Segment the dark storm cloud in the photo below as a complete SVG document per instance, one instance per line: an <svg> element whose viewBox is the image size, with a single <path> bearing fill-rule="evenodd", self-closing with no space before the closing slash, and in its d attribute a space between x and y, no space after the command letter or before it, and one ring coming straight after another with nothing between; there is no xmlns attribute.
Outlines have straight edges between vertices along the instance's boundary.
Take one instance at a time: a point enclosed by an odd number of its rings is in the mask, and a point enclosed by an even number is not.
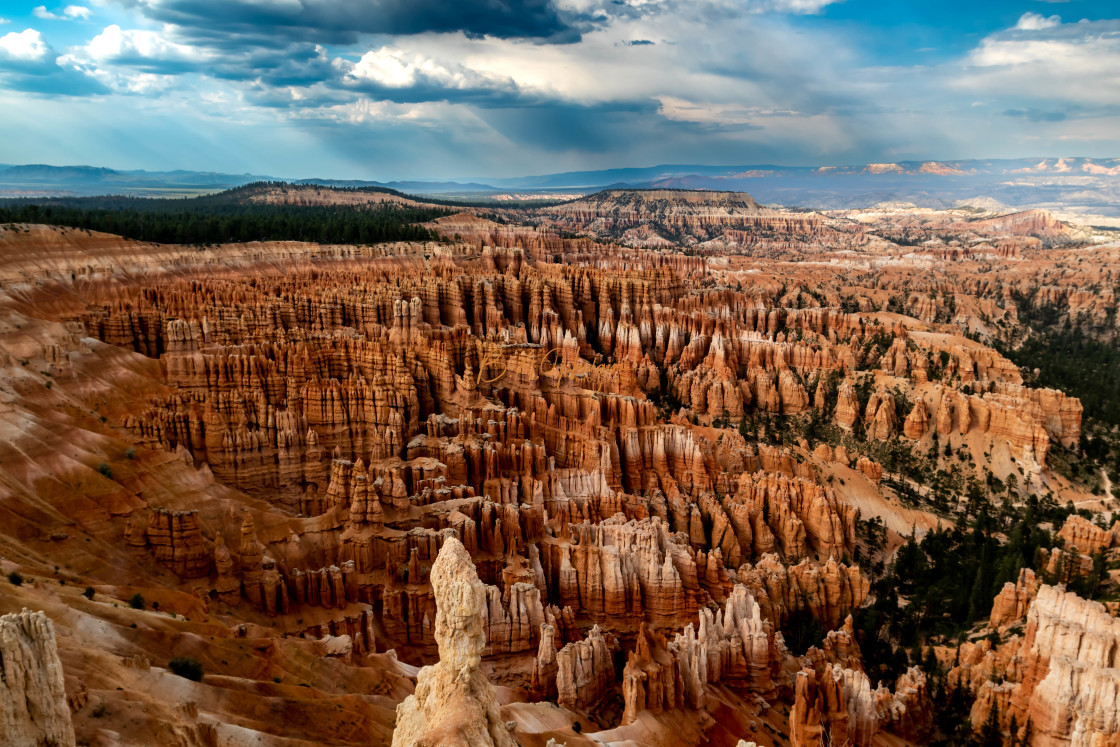
<svg viewBox="0 0 1120 747"><path fill-rule="evenodd" d="M528 104L515 85L504 86L498 83L484 83L462 87L449 86L437 80L421 79L414 84L404 87L387 86L373 81L329 83L330 87L335 90L361 94L375 101L387 101L395 103L426 103L430 102L471 103L477 106L487 107L524 106Z"/></svg>
<svg viewBox="0 0 1120 747"><path fill-rule="evenodd" d="M478 111L479 116L496 131L518 144L554 152L577 150L594 153L602 153L627 147L642 128L639 124L658 120L655 102L629 104L622 102L592 105L558 102L541 102L534 105L520 104L516 107L494 107Z"/></svg>
<svg viewBox="0 0 1120 747"><path fill-rule="evenodd" d="M323 48L314 44L296 43L281 49L254 49L238 55L226 55L219 64L213 66L209 74L216 78L237 81L253 80L265 85L275 87L302 87L328 81L338 75L338 71Z"/></svg>
<svg viewBox="0 0 1120 747"><path fill-rule="evenodd" d="M273 47L279 38L339 44L353 44L363 35L413 35L427 32L446 33L460 32L472 37L520 38L554 42L578 42L581 36L575 18L567 18L548 0L262 0L131 0L131 4L151 19L178 26L191 37L234 46L246 43Z"/></svg>

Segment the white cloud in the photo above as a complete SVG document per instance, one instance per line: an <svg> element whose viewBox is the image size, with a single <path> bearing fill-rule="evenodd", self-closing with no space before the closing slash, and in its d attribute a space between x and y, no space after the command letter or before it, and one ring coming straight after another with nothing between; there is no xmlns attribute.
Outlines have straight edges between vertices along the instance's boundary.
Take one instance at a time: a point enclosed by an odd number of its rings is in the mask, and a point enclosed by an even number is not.
<svg viewBox="0 0 1120 747"><path fill-rule="evenodd" d="M166 40L159 32L144 30L123 30L119 25L114 24L107 27L85 46L72 51L70 57L79 61L90 61L100 63L109 63L125 61L136 62L199 62L205 59L207 54L197 48Z"/></svg>
<svg viewBox="0 0 1120 747"><path fill-rule="evenodd" d="M1031 12L1026 12L1020 18L1014 29L1025 30L1043 30L1057 27L1061 25L1061 18L1057 15L1052 15L1048 17Z"/></svg>
<svg viewBox="0 0 1120 747"><path fill-rule="evenodd" d="M342 72L344 83L353 84L367 83L390 89L406 89L421 86L432 86L444 89L459 90L513 88L513 82L507 78L477 71L458 64L445 64L419 53L411 53L392 46L384 46L376 50L367 51L356 64L340 59L334 63Z"/></svg>
<svg viewBox="0 0 1120 747"><path fill-rule="evenodd" d="M10 24L10 19L0 18L0 25Z"/></svg>
<svg viewBox="0 0 1120 747"><path fill-rule="evenodd" d="M800 116L797 111L787 109L780 110L723 103L700 103L670 96L658 96L659 104L658 113L670 120L713 125L759 125L761 120L774 117L785 117Z"/></svg>
<svg viewBox="0 0 1120 747"><path fill-rule="evenodd" d="M761 0L756 2L752 2L749 7L756 12L770 12L804 14L818 14L825 7L840 0Z"/></svg>
<svg viewBox="0 0 1120 747"><path fill-rule="evenodd" d="M11 32L0 38L0 58L23 62L41 62L46 58L50 50L39 31L29 28L19 33Z"/></svg>
<svg viewBox="0 0 1120 747"><path fill-rule="evenodd" d="M966 57L966 72L953 85L999 97L1017 97L1074 104L1115 106L1120 100L1120 24L1116 21L1076 22L1031 30L1029 35L1006 33L989 36Z"/></svg>
<svg viewBox="0 0 1120 747"><path fill-rule="evenodd" d="M386 46L374 51L369 51L348 71L347 76L356 80L369 81L391 88L404 88L416 85L421 76L448 82L454 77L447 68L440 66L432 60L418 55L407 55L404 51L394 47Z"/></svg>
<svg viewBox="0 0 1120 747"><path fill-rule="evenodd" d="M60 67L88 75L106 88L119 93L152 95L165 93L181 87L180 75L196 71L218 60L213 52L171 41L155 31L122 29L116 24L107 27L85 45L71 48L56 61Z"/></svg>
<svg viewBox="0 0 1120 747"><path fill-rule="evenodd" d="M75 5L68 5L59 13L48 11L45 6L37 6L32 10L33 15L39 18L49 20L74 20L78 19L87 20L91 17L92 11L87 7Z"/></svg>

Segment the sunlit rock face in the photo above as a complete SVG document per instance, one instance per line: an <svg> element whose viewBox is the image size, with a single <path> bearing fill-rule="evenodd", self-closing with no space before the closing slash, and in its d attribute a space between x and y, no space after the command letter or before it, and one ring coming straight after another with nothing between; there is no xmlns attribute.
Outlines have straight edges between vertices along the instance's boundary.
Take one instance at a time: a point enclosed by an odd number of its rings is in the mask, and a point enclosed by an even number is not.
<svg viewBox="0 0 1120 747"><path fill-rule="evenodd" d="M126 744L199 743L437 745L766 743L765 733L796 744L922 743L936 737L936 677L924 655L878 681L862 653L864 610L878 599L872 583L908 536L962 521L972 479L993 503L1043 496L1103 509L1056 470L1081 441L1081 402L1044 387L988 342L1019 325L1024 289L1072 319L1115 320L1116 297L1097 278L1120 262L1116 249L1062 248L1069 235L1045 217L892 210L822 214L764 209L744 194L614 192L549 209L453 212L429 224L445 242L348 246L271 242L213 247L160 246L50 226L0 227L0 565L27 580L0 593L0 614L40 608L55 632L57 659L43 655L35 709L5 710L5 728L73 728L74 742L99 743L110 732ZM973 694L972 724L982 724L995 703L1004 730L1032 719L1031 744L1105 744L1112 737L1107 614L1068 600L1042 581L1115 550L1120 530L1076 515L1053 529L1052 542L997 594L988 623L1001 640L981 636L951 651L939 640L927 645ZM285 205L330 203L331 190L268 193ZM46 652L45 636L20 632L18 651Z"/></svg>
<svg viewBox="0 0 1120 747"><path fill-rule="evenodd" d="M415 693L398 706L396 727L393 736L393 747L428 745L432 747L468 747L472 745L510 747L516 745L501 717L493 687L478 669L486 642L481 615L485 601L484 587L464 546L455 537L448 537L432 566L431 582L436 604L435 634L440 661L419 671Z"/></svg>
<svg viewBox="0 0 1120 747"><path fill-rule="evenodd" d="M52 621L41 612L24 611L0 616L0 742L6 745L50 745L60 747L74 747L75 737L66 695L62 664L59 659Z"/></svg>

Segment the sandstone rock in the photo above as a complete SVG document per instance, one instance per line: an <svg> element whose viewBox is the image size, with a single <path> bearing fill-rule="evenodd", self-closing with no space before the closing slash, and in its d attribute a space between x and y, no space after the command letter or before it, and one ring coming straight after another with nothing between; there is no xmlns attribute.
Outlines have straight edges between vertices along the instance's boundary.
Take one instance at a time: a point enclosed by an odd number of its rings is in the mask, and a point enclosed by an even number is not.
<svg viewBox="0 0 1120 747"><path fill-rule="evenodd" d="M855 544L855 511L850 505L839 500L831 489L804 478L790 479L781 474L761 473L740 476L738 492L726 497L723 505L740 547L755 556L778 551L789 560L798 559L813 551L818 557L839 556L853 551Z"/></svg>
<svg viewBox="0 0 1120 747"><path fill-rule="evenodd" d="M1118 688L1116 651L1120 648L1120 620L1110 617L1099 603L1087 601L1070 592L1042 585L1028 612L1024 644L1023 679L1018 691L1012 694L1011 712L1019 715L1021 724L1030 718L1032 725L1032 742L1067 740L1072 744L1081 744L1100 737L1115 734L1120 724L1120 703L1116 696Z"/></svg>
<svg viewBox="0 0 1120 747"><path fill-rule="evenodd" d="M866 408L864 416L868 435L879 440L888 440L896 431L897 425L896 404L893 395L884 390L880 390L871 395Z"/></svg>
<svg viewBox="0 0 1120 747"><path fill-rule="evenodd" d="M445 540L430 574L436 603L435 637L439 648L440 662L424 668L418 674L416 692L398 706L397 724L393 734L393 747L471 747L475 745L505 747L515 747L502 719L492 686L478 670L485 639L481 615L485 602L485 594L471 558L457 538L450 537Z"/></svg>
<svg viewBox="0 0 1120 747"><path fill-rule="evenodd" d="M564 707L577 710L586 710L613 688L615 683L615 671L610 650L598 626L593 626L585 641L569 643L556 654L557 671L556 676L556 686L559 704Z"/></svg>
<svg viewBox="0 0 1120 747"><path fill-rule="evenodd" d="M52 621L42 612L25 611L0 617L0 743L14 747L33 747L37 745L56 745L60 747L74 747L75 736L67 700L62 667L58 654Z"/></svg>
<svg viewBox="0 0 1120 747"><path fill-rule="evenodd" d="M928 428L929 422L929 414L926 406L924 400L919 399L915 403L904 424L903 431L905 436L913 440L918 440L924 435Z"/></svg>
<svg viewBox="0 0 1120 747"><path fill-rule="evenodd" d="M797 746L843 744L868 746L872 744L876 734L884 729L918 744L928 740L933 724L933 709L927 688L925 675L916 668L911 668L898 679L895 694L881 686L873 691L864 672L826 663L821 670L804 669L797 674L794 706L790 714L790 743Z"/></svg>
<svg viewBox="0 0 1120 747"><path fill-rule="evenodd" d="M879 726L878 712L869 681L864 673L828 665L820 676L814 670L803 670L797 674L795 689L795 703L790 715L790 743L795 747L814 747L831 744L849 744L855 747L868 747Z"/></svg>
<svg viewBox="0 0 1120 747"><path fill-rule="evenodd" d="M724 608L714 615L708 608L701 608L699 630L695 631L691 624L668 645L668 650L676 658L683 683L685 703L696 710L704 705L703 687L710 682L737 685L767 698L774 693L774 678L780 669L784 647L776 641L772 625L763 619L760 608L744 585L736 585Z"/></svg>
<svg viewBox="0 0 1120 747"><path fill-rule="evenodd" d="M847 566L830 557L827 562L820 564L806 559L793 566L784 565L775 554L766 554L754 565L746 564L738 569L738 580L748 588L762 610L762 615L778 629L784 627L792 615L801 612L810 613L826 631L840 627L846 617L860 607L867 598L870 588L870 580L863 578L858 566Z"/></svg>
<svg viewBox="0 0 1120 747"><path fill-rule="evenodd" d="M1113 543L1113 536L1111 532L1096 526L1081 516L1073 513L1067 518L1057 536L1083 555L1092 555L1099 551L1109 549Z"/></svg>
<svg viewBox="0 0 1120 747"><path fill-rule="evenodd" d="M683 706L684 684L677 658L668 653L664 637L648 629L643 622L636 639L635 649L629 653L623 676L623 693L625 708L622 720L622 725L631 724L636 720L640 711L647 710L654 714Z"/></svg>
<svg viewBox="0 0 1120 747"><path fill-rule="evenodd" d="M1020 572L1018 579L1015 583L1007 582L995 599L989 621L991 627L998 630L1003 630L1023 620L1040 587L1040 583L1036 577L1034 571L1028 568L1022 568Z"/></svg>
<svg viewBox="0 0 1120 747"><path fill-rule="evenodd" d="M204 543L197 511L169 511L158 507L150 514L146 534L147 542L154 550L157 561L166 564L179 576L186 579L200 578L209 575L211 564L211 552Z"/></svg>
<svg viewBox="0 0 1120 747"><path fill-rule="evenodd" d="M895 690L893 694L881 685L876 691L876 705L880 728L914 743L920 744L928 741L935 723L935 714L928 690L926 674L916 667L911 667L895 682Z"/></svg>
<svg viewBox="0 0 1120 747"><path fill-rule="evenodd" d="M463 212L428 223L448 241L334 246L279 241L216 247L159 246L44 226L0 227L0 361L14 382L50 372L54 388L17 387L0 394L5 547L38 537L42 562L68 568L67 585L50 603L96 619L108 606L73 594L75 583L150 589L176 620L96 642L129 670L215 632L210 611L261 653L209 661L231 704L220 715L247 740L389 742L393 705L407 695L409 669L382 650L394 646L410 664L437 655L437 601L430 574L444 536L459 538L482 584L480 655L513 699L552 696L563 658L565 703L594 711L617 693L601 648L635 640L621 683L630 721L642 710L713 708L712 714L677 714L641 722L695 724L697 737L721 742L723 695L737 689L751 707L796 705L795 669L814 672L822 729L861 742L871 720L910 743L928 742L927 687L916 671L870 692L871 710L847 706L866 700L860 652L847 616L867 599L866 579L837 560L854 552L856 512L843 495L894 513L875 485L882 474L863 441L936 431L941 445L1013 453L1032 491L1053 442L1077 446L1082 413L1076 399L1026 385L1016 364L958 331L1015 330L1022 296L1102 329L1116 320L1115 247L1052 249L1000 231L1064 234L1033 217L987 224L962 211L880 209L821 216L765 210L742 196L663 191L604 195L533 213L538 226L515 225L527 213L498 207L503 224ZM1016 626L1038 583L1024 576L997 599L992 616L1005 642L967 641L949 678L977 692L975 724L997 703L1006 725L1020 691L1058 667L1029 656ZM115 716L126 691L105 690L103 658L84 650L86 633L105 624L82 617L61 656L115 717L95 725L122 742L146 744L163 735L207 745L215 739L207 703L164 706L165 693L127 689L128 718ZM422 684L413 711L422 729L471 724L493 740L470 683L451 674ZM750 437L764 417L806 413L811 406L827 431L834 421L851 448L797 439L798 448L770 447ZM271 720L261 738L259 717L292 693L268 680L308 654L330 656L306 672L298 706L308 719ZM1092 551L1117 542L1073 521L1061 533L1068 551L1046 551L1044 563L1083 571ZM284 204L366 203L392 197L310 188L266 187L262 198ZM799 613L835 629L795 662L777 634ZM110 481L84 466L68 475L70 452L85 466L132 445L137 458ZM816 480L826 461L852 467L864 476L838 492ZM375 696L338 717L330 700L360 680ZM1106 693L1111 682L1078 663L1067 680ZM549 707L520 703L509 710L522 726ZM1071 708L1063 688L1041 705L1060 709L1058 723ZM1060 501L1077 496L1059 481L1051 485ZM1097 695L1080 710L1108 714ZM1115 739L1093 725L1087 742ZM43 592L38 580L15 597Z"/></svg>
<svg viewBox="0 0 1120 747"><path fill-rule="evenodd" d="M850 430L859 417L859 404L855 390L849 381L845 379L839 386L837 403L833 413L834 420L843 428Z"/></svg>
<svg viewBox="0 0 1120 747"><path fill-rule="evenodd" d="M857 470L863 474L874 483L879 483L882 478L882 465L877 462L871 460L862 455L857 462Z"/></svg>
<svg viewBox="0 0 1120 747"><path fill-rule="evenodd" d="M1023 637L1013 637L996 651L961 653L962 664L969 664L982 675L971 714L973 724L983 724L992 708L999 706L1001 724L1005 730L1013 717L1020 726L1031 722L1030 745L1085 745L1106 743L1120 731L1116 694L1118 689L1116 652L1120 621L1108 615L1103 605L1085 600L1058 587L1040 585L1027 613L1026 629ZM1001 675L1007 681L997 684L992 675Z"/></svg>

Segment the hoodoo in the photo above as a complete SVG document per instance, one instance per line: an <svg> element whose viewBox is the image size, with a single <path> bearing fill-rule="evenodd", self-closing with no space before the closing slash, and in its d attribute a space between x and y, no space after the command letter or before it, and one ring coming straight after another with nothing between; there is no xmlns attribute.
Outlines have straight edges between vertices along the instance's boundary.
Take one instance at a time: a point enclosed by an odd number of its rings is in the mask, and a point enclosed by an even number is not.
<svg viewBox="0 0 1120 747"><path fill-rule="evenodd" d="M1025 747L1114 745L1120 525L1110 493L1120 497L1120 407L1095 380L1120 366L1116 342L1120 245L1092 246L1059 232L1043 240L975 210L791 211L760 206L744 193L615 189L562 205L497 204L481 211L378 198L382 192L261 184L198 202L197 222L155 199L142 202L144 227L197 243L158 244L56 225L0 224L0 615L4 614L0 745L258 744L273 747L546 747L838 744L901 747L1015 739ZM266 240L216 245L199 233L212 218L236 235L293 231L325 242ZM1077 336L1095 340L1075 366L1038 344ZM390 230L401 241L364 241Z"/></svg>
<svg viewBox="0 0 1120 747"><path fill-rule="evenodd" d="M439 663L420 669L415 693L398 706L396 727L393 737L392 747L517 747L501 717L493 687L478 669L486 642L482 616L487 597L471 558L463 544L453 536L446 536L431 571L431 582L435 598L436 612L434 633L439 652Z"/></svg>
<svg viewBox="0 0 1120 747"><path fill-rule="evenodd" d="M20 613L0 616L0 744L10 747L75 747L75 736L65 691L62 665L58 655L53 624L42 612L32 612L25 609Z"/></svg>

